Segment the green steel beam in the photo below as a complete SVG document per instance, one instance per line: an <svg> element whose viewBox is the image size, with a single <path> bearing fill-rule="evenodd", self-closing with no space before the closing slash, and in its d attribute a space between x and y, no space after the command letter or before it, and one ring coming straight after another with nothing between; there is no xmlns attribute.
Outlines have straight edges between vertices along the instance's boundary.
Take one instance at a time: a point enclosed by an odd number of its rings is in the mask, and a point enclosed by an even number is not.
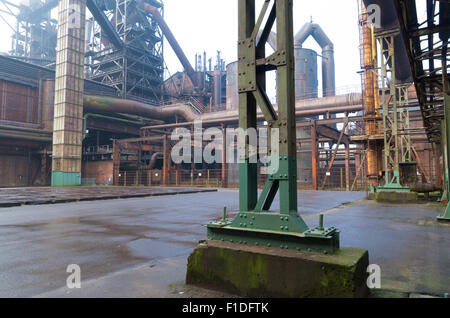
<svg viewBox="0 0 450 318"><path fill-rule="evenodd" d="M254 162L258 154L249 146L249 139L238 145L241 150L239 179L240 183L240 212L234 220L228 220L224 217L220 222L212 222L207 226L208 239L243 244L256 245L323 253L332 253L339 249L339 232L335 227L310 229L298 213L297 187L296 134L294 71L293 4L291 0L266 0L256 20L255 0L238 0L239 14L238 66L239 80L239 108L240 128L244 131L257 128L257 104L260 107L268 124L270 138L272 129L278 129L279 137L279 151L278 155L279 169L268 176L267 183L258 199L258 164ZM266 71L277 70L277 85L278 111L275 110L266 94ZM276 23L278 50L270 56L266 56L265 47L270 32ZM275 211L271 210L275 197L279 193L280 205ZM258 43L257 35L261 27L263 31ZM263 26L264 19L268 12L268 16Z"/></svg>
<svg viewBox="0 0 450 318"><path fill-rule="evenodd" d="M450 147L450 137L449 139L450 133L450 95L446 94L445 95L444 107L445 109L445 123L443 122L445 127L443 130L443 139L445 143L442 144L442 148L444 156L444 170L446 170L446 175L447 197L448 203L445 211L443 215L436 218L440 221L450 221L450 199L449 195L450 191L450 159L449 153Z"/></svg>
<svg viewBox="0 0 450 318"><path fill-rule="evenodd" d="M395 38L399 33L399 29L394 29L381 32L376 35L381 52L381 70L380 74L382 97L382 110L384 138L384 155L385 177L385 185L377 187L376 192L410 192L410 188L402 186L400 182L400 170L399 165L400 161L399 132L399 119L398 106L404 102L404 97L396 82L395 56L394 52Z"/></svg>

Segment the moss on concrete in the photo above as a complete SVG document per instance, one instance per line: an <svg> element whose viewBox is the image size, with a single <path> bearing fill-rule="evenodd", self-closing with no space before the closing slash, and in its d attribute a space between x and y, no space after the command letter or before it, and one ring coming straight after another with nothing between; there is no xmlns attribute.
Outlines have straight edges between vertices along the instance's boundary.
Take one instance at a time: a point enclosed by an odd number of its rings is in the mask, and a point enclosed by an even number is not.
<svg viewBox="0 0 450 318"><path fill-rule="evenodd" d="M401 203L413 203L418 201L418 198L417 193L413 192L377 192L375 195L375 200L378 202L382 202Z"/></svg>
<svg viewBox="0 0 450 318"><path fill-rule="evenodd" d="M286 297L291 298L302 297L365 297L369 293L366 285L368 258L368 252L364 250L343 248L338 253L331 255L316 254L259 247L252 247L220 242L207 241L199 245L190 256L188 260L186 283L197 285L228 292L245 297Z"/></svg>

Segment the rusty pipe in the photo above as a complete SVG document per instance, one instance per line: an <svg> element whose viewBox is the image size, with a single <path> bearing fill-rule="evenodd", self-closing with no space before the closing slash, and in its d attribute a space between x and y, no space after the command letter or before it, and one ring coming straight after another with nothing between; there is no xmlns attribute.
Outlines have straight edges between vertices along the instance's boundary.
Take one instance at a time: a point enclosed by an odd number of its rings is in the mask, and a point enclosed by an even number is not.
<svg viewBox="0 0 450 318"><path fill-rule="evenodd" d="M119 113L130 114L155 119L166 120L178 116L182 117L187 121L192 122L198 120L206 121L209 120L231 118L237 119L240 116L238 110L226 111L201 114L196 113L193 109L184 104L176 104L168 106L158 107L135 101L101 96L84 95L84 107L85 111L100 113ZM342 95L323 98L296 101L296 112L297 116L307 116L315 114L351 112L356 112L362 109L362 94L353 93L353 94ZM258 109L258 116L262 119L262 112ZM273 108L277 109L276 104Z"/></svg>
<svg viewBox="0 0 450 318"><path fill-rule="evenodd" d="M332 96L336 94L335 73L334 44L333 43L318 24L312 23L306 23L295 36L294 43L295 47L301 48L303 44L309 36L312 36L322 49L322 72L323 92L323 96Z"/></svg>
<svg viewBox="0 0 450 318"><path fill-rule="evenodd" d="M415 183L407 185L410 187L410 188L412 192L423 193L428 193L442 190L442 187L441 187L437 185L426 183Z"/></svg>
<svg viewBox="0 0 450 318"><path fill-rule="evenodd" d="M163 153L159 152L157 152L153 154L150 161L148 168L151 170L152 169L156 166L156 163L159 157L160 160L162 156L163 158Z"/></svg>

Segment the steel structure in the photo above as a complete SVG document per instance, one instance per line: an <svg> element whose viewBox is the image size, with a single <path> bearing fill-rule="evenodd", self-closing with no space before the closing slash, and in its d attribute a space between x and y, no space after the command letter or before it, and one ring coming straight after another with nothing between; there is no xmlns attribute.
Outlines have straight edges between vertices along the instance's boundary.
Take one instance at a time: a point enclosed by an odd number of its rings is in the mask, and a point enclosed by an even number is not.
<svg viewBox="0 0 450 318"><path fill-rule="evenodd" d="M401 32L405 42L419 101L421 107L424 123L429 140L441 144L444 155L447 192L447 200L449 192L449 161L448 151L450 147L449 141L450 113L450 91L449 68L450 52L449 48L450 26L450 5L449 1L426 0L426 16L420 21L418 6L418 2L414 0L393 0L400 25ZM444 214L439 220L450 220L450 203Z"/></svg>
<svg viewBox="0 0 450 318"><path fill-rule="evenodd" d="M140 9L140 3L145 2L156 8L159 14L163 15L163 3L158 0L118 0L112 1L97 2L99 14L108 18L100 20L96 17L92 22L92 29L90 33L89 50L91 68L89 77L94 80L115 87L121 98L143 100L153 102L160 100L162 93L163 76L164 72L163 47L163 34L158 24L150 13ZM109 25L113 25L113 31Z"/></svg>
<svg viewBox="0 0 450 318"><path fill-rule="evenodd" d="M291 0L265 0L258 18L256 19L255 0L239 0L239 39L238 44L239 94L240 104L239 108L240 128L247 131L257 128L257 104L261 109L269 127L269 137L275 128L279 130L279 154L271 153L272 161L279 160L279 168L269 172L268 180L259 199L257 186L258 166L254 161L257 152L252 150L248 139L238 145L242 149L240 161L240 212L233 221L226 220L226 212L221 222L213 222L208 225L208 239L219 240L242 244L268 246L323 253L332 253L339 248L339 230L332 228L324 229L322 221L318 228L310 229L298 213L297 198L296 132L295 109L294 64L293 23L293 5ZM266 95L266 71L277 70L277 83L278 112L274 108ZM276 20L277 28L277 49L273 55L266 56L265 45ZM278 192L280 196L280 206L277 212L269 211ZM261 37L257 41L257 35L267 14L267 18Z"/></svg>
<svg viewBox="0 0 450 318"><path fill-rule="evenodd" d="M397 28L392 30L386 30L376 34L377 39L379 43L381 64L380 78L382 97L381 95L384 141L384 161L385 185L377 188L377 192L384 191L409 192L410 189L401 185L400 180L400 139L399 108L399 100L404 101L404 94L398 93L404 91L397 85L394 48L396 36L400 33Z"/></svg>
<svg viewBox="0 0 450 318"><path fill-rule="evenodd" d="M410 124L409 103L408 90L411 85L409 84L400 84L396 87L398 99L399 119L400 145L400 158L402 163L412 162L411 141L411 135L410 133L411 129Z"/></svg>
<svg viewBox="0 0 450 318"><path fill-rule="evenodd" d="M13 32L11 49L9 53L15 58L24 60L36 64L45 65L54 63L56 56L56 45L57 21L51 18L51 9L57 6L59 0L32 0L27 3L23 1L19 3L5 0L0 0L0 19L7 24ZM8 16L16 18L15 24L8 23Z"/></svg>
<svg viewBox="0 0 450 318"><path fill-rule="evenodd" d="M441 121L444 117L444 93L449 94L448 84L445 86L444 79L449 77L442 74L448 74L448 61L450 57L450 52L448 49L448 39L450 32L450 5L447 1L427 0L426 5L427 14L423 21L419 20L416 0L395 0L394 2L400 23L401 30L407 49L409 59L413 73L414 81L422 111L425 127L430 140L434 142L440 142L441 127Z"/></svg>

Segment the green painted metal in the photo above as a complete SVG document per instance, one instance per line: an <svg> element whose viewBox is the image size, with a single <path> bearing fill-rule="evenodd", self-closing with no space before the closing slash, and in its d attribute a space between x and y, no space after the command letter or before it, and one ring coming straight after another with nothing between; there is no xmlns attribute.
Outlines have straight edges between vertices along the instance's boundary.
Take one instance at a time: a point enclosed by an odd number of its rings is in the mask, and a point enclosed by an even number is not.
<svg viewBox="0 0 450 318"><path fill-rule="evenodd" d="M443 119L441 122L441 149L443 156L443 168L444 174L443 172L444 178L444 187L443 185L444 190L440 201L446 201L448 197L447 188L448 183L447 174L447 150L445 146L443 145L446 145L446 135L445 131L446 127L445 122Z"/></svg>
<svg viewBox="0 0 450 318"><path fill-rule="evenodd" d="M52 186L80 186L81 184L81 173L75 172L77 173L73 173L58 171L52 171Z"/></svg>
<svg viewBox="0 0 450 318"><path fill-rule="evenodd" d="M297 190L296 127L294 80L294 58L293 5L291 0L266 0L256 20L255 0L239 0L239 39L238 43L239 107L240 126L244 131L257 128L257 104L261 109L269 128L269 137L271 129L279 129L279 154L271 153L273 157L278 155L279 169L269 175L267 182L260 196L258 198L258 164L254 163L256 154L251 148L248 140L238 146L241 150L239 180L240 178L240 212L234 220L226 220L225 213L220 222L212 222L207 225L208 239L243 244L266 246L322 253L332 253L339 249L339 232L335 227L310 229L298 213ZM277 83L278 111L275 110L266 93L266 72L277 70ZM270 56L266 56L265 48L268 37L276 21L278 50ZM280 205L278 211L271 211L274 199L278 193L280 198ZM262 32L258 43L257 34L262 27ZM262 21L267 17L264 27Z"/></svg>
<svg viewBox="0 0 450 318"><path fill-rule="evenodd" d="M384 154L385 176L385 185L376 188L376 192L410 192L410 188L402 186L400 182L400 171L399 167L400 159L400 149L406 160L406 158L411 155L410 140L403 138L399 138L399 129L400 131L398 106L404 106L407 99L407 88L405 94L405 87L396 83L395 56L394 52L395 38L399 33L398 28L377 33L376 37L378 41L381 52L381 64L380 77L382 96L382 110L384 138ZM402 139L405 145L405 150L401 149L399 144Z"/></svg>
<svg viewBox="0 0 450 318"><path fill-rule="evenodd" d="M445 121L442 122L443 126L443 142L442 147L444 155L444 159L445 163L444 166L444 170L446 170L446 175L447 197L448 203L445 211L443 215L438 217L438 221L450 221L450 197L448 196L450 191L450 158L449 154L450 146L450 137L449 139L450 133L450 95L446 94L444 96L445 100L444 104L445 114Z"/></svg>
<svg viewBox="0 0 450 318"><path fill-rule="evenodd" d="M411 149L410 121L409 106L408 88L412 85L409 83L406 84L401 84L397 85L398 102L399 112L399 131L403 133L400 136L400 142L401 162L406 163L412 162Z"/></svg>

